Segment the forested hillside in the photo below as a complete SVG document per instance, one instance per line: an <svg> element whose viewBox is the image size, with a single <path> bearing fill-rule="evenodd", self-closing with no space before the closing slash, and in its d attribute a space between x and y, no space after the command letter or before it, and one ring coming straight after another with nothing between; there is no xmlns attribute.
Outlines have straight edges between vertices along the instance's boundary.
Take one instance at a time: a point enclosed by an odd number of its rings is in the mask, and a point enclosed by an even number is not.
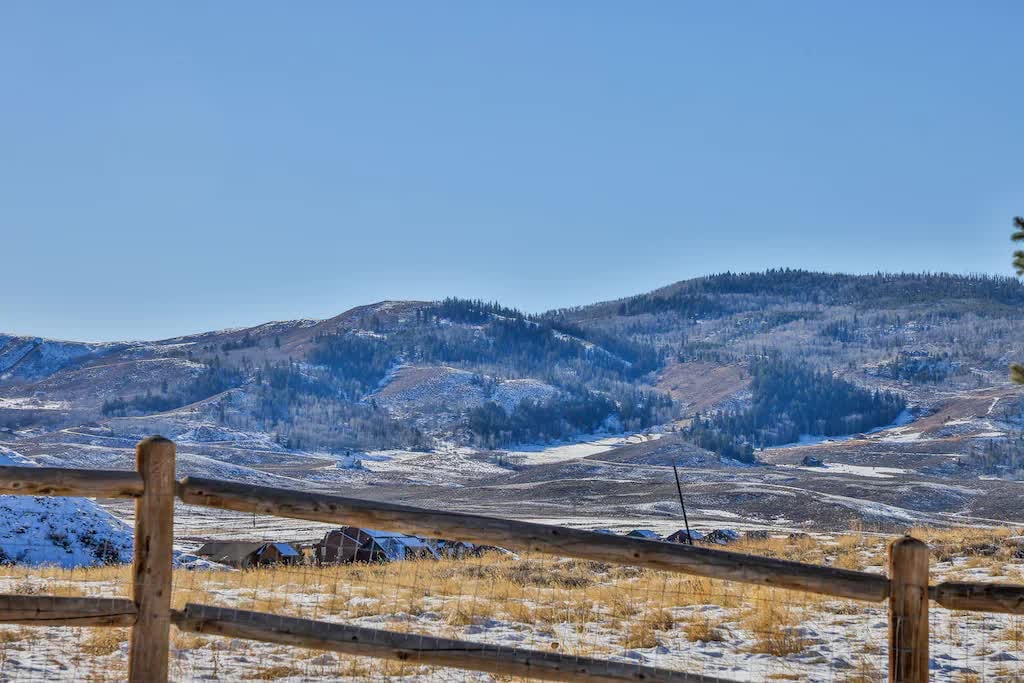
<svg viewBox="0 0 1024 683"><path fill-rule="evenodd" d="M669 364L707 361L718 364L741 363L767 352L870 381L883 380L934 382L947 379L959 384L981 386L994 379L984 373L1002 373L1004 364L1021 346L1019 333L1024 313L1024 285L1014 278L939 274L881 274L860 276L791 270L772 270L761 273L717 275L693 279L627 299L548 313L547 318L646 345L667 354Z"/></svg>
<svg viewBox="0 0 1024 683"><path fill-rule="evenodd" d="M469 380L479 388L486 402L465 412L459 426L471 442L490 447L512 443L559 439L604 428L638 430L672 418L672 402L665 397L640 388L662 364L656 349L626 340L616 340L611 349L594 342L583 330L555 324L499 305L476 301L449 299L415 308L411 317L397 322L382 316L371 316L366 333L347 331L316 336L307 360L323 371L304 382L305 393L339 396L354 402L372 395L398 365L459 367L473 374ZM555 389L555 395L543 399L527 397L507 409L490 399L501 381L527 378L537 380Z"/></svg>
<svg viewBox="0 0 1024 683"><path fill-rule="evenodd" d="M906 407L906 401L896 393L861 388L830 373L812 370L795 361L770 358L752 360L750 367L752 396L749 404L739 408L719 410L706 417L696 415L688 432L695 442L703 447L746 462L754 461L754 449L795 442L804 435L835 436L865 431L892 423Z"/></svg>
<svg viewBox="0 0 1024 683"><path fill-rule="evenodd" d="M787 269L745 274L728 273L689 280L627 299L533 315L496 303L454 298L436 302L387 302L361 307L327 320L290 321L156 342L85 345L17 337L0 337L0 428L24 430L164 414L183 427L202 419L205 434L220 428L267 436L286 449L342 451L388 448L428 449L442 443L492 448L518 443L556 440L584 433L640 430L698 416L688 434L701 446L748 461L759 447L792 441L803 435L836 435L867 430L890 422L906 405L926 404L937 391L970 390L1005 382L1005 365L1024 354L1024 286L1012 278L931 274L838 275Z"/></svg>

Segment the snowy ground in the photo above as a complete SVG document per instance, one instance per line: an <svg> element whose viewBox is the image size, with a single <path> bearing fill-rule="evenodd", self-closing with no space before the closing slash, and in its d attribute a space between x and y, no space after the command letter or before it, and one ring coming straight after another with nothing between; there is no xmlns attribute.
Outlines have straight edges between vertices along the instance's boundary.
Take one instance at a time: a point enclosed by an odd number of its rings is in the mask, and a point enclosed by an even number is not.
<svg viewBox="0 0 1024 683"><path fill-rule="evenodd" d="M438 635L507 646L585 655L743 681L809 680L822 681L884 681L887 662L887 616L884 604L857 603L683 576L548 558L487 556L469 559L318 568L303 566L240 572L212 571L176 572L175 604L192 601L356 624L366 627ZM423 667L414 662L388 663L236 640L197 636L173 632L172 671L173 680L495 680L485 675ZM123 680L126 630L0 627L0 680ZM1024 623L1009 616L950 612L933 606L931 613L931 681L1010 681L1024 673ZM1011 555L1021 540L1006 532L964 532L934 536L932 578L1022 582L1022 563ZM736 549L882 572L885 538L864 535L742 542ZM0 593L124 596L130 576L125 566L71 571L0 568ZM998 548L993 554L970 554L976 545Z"/></svg>
<svg viewBox="0 0 1024 683"><path fill-rule="evenodd" d="M129 562L132 556L132 529L91 500L80 498L62 498L18 496L0 496L0 563L15 563L28 566L54 565L68 568L101 564L112 561ZM0 445L0 465L13 466L32 466L31 461Z"/></svg>
<svg viewBox="0 0 1024 683"><path fill-rule="evenodd" d="M875 478L891 478L897 474L905 474L909 472L905 469L886 467L860 466L842 463L832 463L819 466L801 466L797 468L809 472L853 474L852 475Z"/></svg>
<svg viewBox="0 0 1024 683"><path fill-rule="evenodd" d="M67 402L63 401L40 399L33 397L24 397L8 398L0 397L0 408L12 410L59 410L66 409L71 405Z"/></svg>
<svg viewBox="0 0 1024 683"><path fill-rule="evenodd" d="M659 433L651 434L633 434L612 436L604 438L586 438L564 444L548 446L539 446L532 448L521 447L506 451L509 458L520 464L527 465L547 464L582 458L600 454L625 445L657 440L663 435Z"/></svg>
<svg viewBox="0 0 1024 683"><path fill-rule="evenodd" d="M510 474L510 468L564 462L600 454L625 445L655 441L663 435L656 434L626 434L603 437L588 436L569 442L531 446L520 446L513 449L488 452L481 452L467 447L448 447L429 452L396 450L372 451L359 457L361 467L369 473L387 476L390 481L404 479L411 484L453 487L471 484L473 479Z"/></svg>

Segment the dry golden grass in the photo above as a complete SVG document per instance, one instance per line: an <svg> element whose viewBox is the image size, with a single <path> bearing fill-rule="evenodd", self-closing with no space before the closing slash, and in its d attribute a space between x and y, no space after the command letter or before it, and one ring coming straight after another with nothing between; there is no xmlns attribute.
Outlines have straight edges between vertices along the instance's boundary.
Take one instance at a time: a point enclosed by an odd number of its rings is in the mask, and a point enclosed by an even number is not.
<svg viewBox="0 0 1024 683"><path fill-rule="evenodd" d="M675 624L675 620L670 611L666 609L658 609L651 613L644 615L643 621L651 625L653 629L665 631L673 628Z"/></svg>
<svg viewBox="0 0 1024 683"><path fill-rule="evenodd" d="M725 640L726 635L721 621L712 619L706 616L697 614L693 616L683 627L683 631L689 640L695 642L720 642Z"/></svg>
<svg viewBox="0 0 1024 683"><path fill-rule="evenodd" d="M643 649L657 647L660 643L656 630L652 626L649 622L641 621L629 625L622 640L623 647L633 649Z"/></svg>
<svg viewBox="0 0 1024 683"><path fill-rule="evenodd" d="M115 628L90 628L88 634L80 644L81 651L92 656L105 656L118 651L123 643L127 643L129 634L127 629Z"/></svg>
<svg viewBox="0 0 1024 683"><path fill-rule="evenodd" d="M809 640L801 634L799 628L803 615L803 610L798 609L787 603L773 600L765 600L743 613L740 623L741 627L751 632L753 637L749 650L754 653L784 656L801 652L810 645Z"/></svg>
<svg viewBox="0 0 1024 683"><path fill-rule="evenodd" d="M1024 619L1019 617L1015 617L1002 632L1000 636L1001 640L1008 641L1012 646L1012 651L1017 652L1021 652L1024 647Z"/></svg>
<svg viewBox="0 0 1024 683"><path fill-rule="evenodd" d="M303 675L303 671L295 667L287 665L277 665L263 668L262 668L248 675L247 678L255 680L274 680Z"/></svg>
<svg viewBox="0 0 1024 683"><path fill-rule="evenodd" d="M371 659L351 657L343 660L332 670L335 676L353 678L361 680L370 680L373 673L379 665L379 661Z"/></svg>
<svg viewBox="0 0 1024 683"><path fill-rule="evenodd" d="M175 570L173 606L178 609L191 602L338 621L353 620L377 628L466 638L488 620L504 621L508 627L541 637L545 644L554 640L564 653L605 655L622 648L646 648L690 642L722 642L738 651L783 657L805 651L814 643L800 626L821 619L858 623L879 606L706 578L551 557L492 554L480 558L367 565L269 567L239 572ZM744 540L728 547L733 551L850 568L884 565L888 537L855 529L851 533L824 540L807 537ZM127 566L72 570L0 566L0 593L128 596L131 582ZM1005 569L1017 547L1011 529L916 530L935 545L934 562L956 560L956 568ZM419 665L340 657L328 664L307 664L309 652L258 669L258 681L316 673L359 680L368 676L401 676L417 672ZM184 652L199 650L205 664L222 678L236 673L225 664L232 656L221 639L174 632L174 648ZM96 629L83 632L76 645L83 654L103 656L115 653L128 636L125 631ZM857 653L865 656L845 680L878 680L869 655L877 657L880 644L866 641ZM1014 651L1024 651L1023 619L1000 629L998 639ZM0 628L0 650L17 651L32 629ZM962 637L953 620L947 632L934 634L955 645ZM789 668L772 674L787 677Z"/></svg>
<svg viewBox="0 0 1024 683"><path fill-rule="evenodd" d="M886 679L884 671L867 658L861 658L855 663L854 668L841 678L842 683L875 683Z"/></svg>
<svg viewBox="0 0 1024 683"><path fill-rule="evenodd" d="M493 603L475 600L457 601L446 605L444 614L446 623L455 626L467 626L475 623L479 623L483 620L494 616L494 608Z"/></svg>
<svg viewBox="0 0 1024 683"><path fill-rule="evenodd" d="M1010 560L1018 545L1011 537L1018 536L1021 531L1007 527L985 528L958 527L945 529L923 528L915 528L910 531L911 535L927 542L931 548L932 557L939 562L945 562L961 558L980 566L986 566Z"/></svg>
<svg viewBox="0 0 1024 683"><path fill-rule="evenodd" d="M210 640L203 636L189 632L185 632L173 629L171 634L173 648L180 650L189 650L200 649L210 645Z"/></svg>
<svg viewBox="0 0 1024 683"><path fill-rule="evenodd" d="M627 648L651 648L660 644L658 633L671 630L675 625L675 620L670 611L666 609L658 609L641 616L638 620L628 626L623 639L623 646Z"/></svg>
<svg viewBox="0 0 1024 683"><path fill-rule="evenodd" d="M33 633L31 629L26 627L5 627L0 629L0 644L18 643L27 640L33 639Z"/></svg>
<svg viewBox="0 0 1024 683"><path fill-rule="evenodd" d="M115 660L105 660L101 666L98 665L87 671L82 679L86 683L121 683L127 679L127 666L122 662Z"/></svg>
<svg viewBox="0 0 1024 683"><path fill-rule="evenodd" d="M958 672L954 679L953 679L955 683L982 683L982 678L978 673Z"/></svg>

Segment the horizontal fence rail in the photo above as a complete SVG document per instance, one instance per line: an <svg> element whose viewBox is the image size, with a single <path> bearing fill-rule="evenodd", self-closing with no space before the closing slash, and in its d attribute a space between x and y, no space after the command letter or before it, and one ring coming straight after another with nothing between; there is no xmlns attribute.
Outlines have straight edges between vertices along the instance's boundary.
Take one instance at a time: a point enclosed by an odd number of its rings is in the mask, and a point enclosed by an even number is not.
<svg viewBox="0 0 1024 683"><path fill-rule="evenodd" d="M387 530L435 538L446 538L553 555L688 574L870 602L889 601L890 681L925 682L928 676L928 600L952 610L1024 614L1024 586L952 581L930 586L927 580L928 549L924 544L908 536L890 545L890 576L756 556L703 547L611 535L535 523L193 477L174 482L174 442L155 436L137 444L137 472L0 466L0 495L63 496L136 499L133 599L0 594L0 623L49 626L133 626L129 660L130 681L167 681L168 625L172 622L181 630L417 663L552 680L622 681L689 681L724 680L634 664L513 648L189 603L183 611L170 610L173 513L174 496L186 503L235 511Z"/></svg>
<svg viewBox="0 0 1024 683"><path fill-rule="evenodd" d="M130 626L135 623L137 614L136 606L132 600L114 598L19 595L0 594L0 623L45 626Z"/></svg>
<svg viewBox="0 0 1024 683"><path fill-rule="evenodd" d="M643 681L673 683L705 683L729 681L720 677L709 677L633 664L437 637L372 629L356 626L190 603L182 611L173 613L174 623L179 629L202 634L232 637L306 648L335 651L351 655L391 659L418 664L471 669L489 673L559 681L585 680L602 682Z"/></svg>
<svg viewBox="0 0 1024 683"><path fill-rule="evenodd" d="M872 602L882 601L889 596L889 581L885 576L694 546L611 535L562 527L484 516L440 511L358 499L189 477L178 483L178 496L186 503L244 512L388 530L437 538L452 538L477 543L574 558L676 572Z"/></svg>
<svg viewBox="0 0 1024 683"><path fill-rule="evenodd" d="M62 496L108 498L136 498L142 496L144 489L143 479L138 472L113 470L87 470L45 467L0 466L0 495Z"/></svg>
<svg viewBox="0 0 1024 683"><path fill-rule="evenodd" d="M945 582L929 588L929 597L941 606L952 610L989 612L1024 615L1024 586L1008 584L995 584L968 582Z"/></svg>

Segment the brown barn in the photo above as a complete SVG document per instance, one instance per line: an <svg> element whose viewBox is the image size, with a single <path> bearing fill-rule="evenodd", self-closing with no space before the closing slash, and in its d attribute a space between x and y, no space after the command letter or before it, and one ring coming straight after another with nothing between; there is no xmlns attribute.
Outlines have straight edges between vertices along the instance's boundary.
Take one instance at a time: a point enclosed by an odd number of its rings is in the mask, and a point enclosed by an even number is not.
<svg viewBox="0 0 1024 683"><path fill-rule="evenodd" d="M236 541L214 541L204 544L195 554L211 561L242 569L260 566L279 564L294 564L301 561L301 555L290 543L263 541L256 542Z"/></svg>
<svg viewBox="0 0 1024 683"><path fill-rule="evenodd" d="M704 536L702 533L696 530L690 530L689 535L685 529L680 529L666 537L664 540L670 542L684 544L690 544L691 539L695 542L702 540Z"/></svg>
<svg viewBox="0 0 1024 683"><path fill-rule="evenodd" d="M330 564L354 562L368 562L373 561L373 552L367 545L372 539L371 535L356 527L343 527L328 532L321 541L314 545L314 559L319 564Z"/></svg>
<svg viewBox="0 0 1024 683"><path fill-rule="evenodd" d="M431 543L415 536L353 527L344 527L331 531L316 545L314 550L316 561L321 564L356 562L383 562L422 558L427 559L439 559L439 554Z"/></svg>

